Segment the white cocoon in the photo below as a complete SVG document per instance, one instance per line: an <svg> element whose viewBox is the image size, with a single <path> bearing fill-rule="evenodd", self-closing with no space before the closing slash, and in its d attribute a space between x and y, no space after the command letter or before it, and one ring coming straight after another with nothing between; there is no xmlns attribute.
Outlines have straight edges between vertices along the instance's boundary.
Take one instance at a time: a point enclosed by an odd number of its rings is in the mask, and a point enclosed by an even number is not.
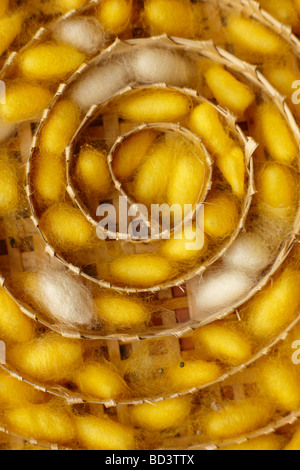
<svg viewBox="0 0 300 470"><path fill-rule="evenodd" d="M102 49L105 45L105 33L103 28L96 19L87 17L79 17L63 21L56 25L53 31L53 37L56 41L60 41L68 44L74 47L80 51L89 55L94 55Z"/></svg>
<svg viewBox="0 0 300 470"><path fill-rule="evenodd" d="M263 240L253 233L251 233L239 237L225 255L223 261L226 266L243 270L252 274L261 272L267 267L270 261L271 257L270 249Z"/></svg>
<svg viewBox="0 0 300 470"><path fill-rule="evenodd" d="M0 122L0 142L2 142L9 138L12 134L13 135L16 129L16 128L15 124L7 125L1 124Z"/></svg>

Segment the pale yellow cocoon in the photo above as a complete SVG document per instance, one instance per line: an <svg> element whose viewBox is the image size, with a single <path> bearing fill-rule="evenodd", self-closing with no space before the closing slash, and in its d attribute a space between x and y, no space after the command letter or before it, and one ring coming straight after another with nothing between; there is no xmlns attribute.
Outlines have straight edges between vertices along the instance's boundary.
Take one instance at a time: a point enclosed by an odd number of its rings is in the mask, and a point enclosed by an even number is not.
<svg viewBox="0 0 300 470"><path fill-rule="evenodd" d="M154 89L146 91L140 91L136 93L132 93L128 96L122 98L119 103L118 108L119 113L122 118L133 122L148 123L160 122L175 123L180 121L189 114L191 102L189 97L179 92L162 88L160 89Z"/></svg>
<svg viewBox="0 0 300 470"><path fill-rule="evenodd" d="M245 192L245 158L242 148L235 146L225 154L221 156L217 157L216 161L217 165L224 177L230 185L234 194L239 197L243 196Z"/></svg>
<svg viewBox="0 0 300 470"><path fill-rule="evenodd" d="M105 29L110 31L115 34L120 34L126 29L129 24L131 18L132 10L132 0L105 0L100 3L98 10L98 19Z"/></svg>
<svg viewBox="0 0 300 470"><path fill-rule="evenodd" d="M151 404L149 403L136 406L131 409L131 421L134 426L152 431L163 431L169 429L178 427L185 423L189 416L191 407L189 398L184 397L184 398L169 399L161 402Z"/></svg>
<svg viewBox="0 0 300 470"><path fill-rule="evenodd" d="M48 89L36 85L32 85L24 82L16 82L6 87L6 104L0 104L0 117L4 120L11 123L15 122L24 121L37 116L45 110L52 100L52 95Z"/></svg>
<svg viewBox="0 0 300 470"><path fill-rule="evenodd" d="M36 196L38 200L42 199L42 203L47 205L57 201L63 193L66 187L66 171L64 163L61 157L56 157L49 154L43 154L36 156L34 172L32 176L32 179Z"/></svg>
<svg viewBox="0 0 300 470"><path fill-rule="evenodd" d="M173 275L171 263L159 255L145 254L131 254L133 255L128 255L117 258L110 263L109 267L112 278L117 282L125 286L131 286L135 287L148 288L167 281Z"/></svg>
<svg viewBox="0 0 300 470"><path fill-rule="evenodd" d="M34 337L35 331L35 327L33 322L21 312L20 308L4 289L0 288L0 339L4 341L20 343L25 343L29 341Z"/></svg>
<svg viewBox="0 0 300 470"><path fill-rule="evenodd" d="M43 392L37 390L32 386L24 382L12 377L8 373L0 371L0 397L1 403L10 406L18 406L23 405L27 402L32 404L43 403L47 399L47 395Z"/></svg>
<svg viewBox="0 0 300 470"><path fill-rule="evenodd" d="M251 333L261 339L278 334L287 324L293 320L298 311L300 304L300 272L287 268L274 282L253 298L245 308L240 313L247 316L247 325Z"/></svg>
<svg viewBox="0 0 300 470"><path fill-rule="evenodd" d="M167 370L166 374L167 376L167 383L171 385L172 388L178 392L201 387L204 385L214 382L222 375L222 370L215 362L208 362L201 360L192 360L183 362Z"/></svg>
<svg viewBox="0 0 300 470"><path fill-rule="evenodd" d="M89 194L96 198L108 196L112 189L112 181L108 166L106 155L100 151L91 147L85 146L81 150L76 163L75 170L75 178L78 183L80 188L85 194Z"/></svg>
<svg viewBox="0 0 300 470"><path fill-rule="evenodd" d="M10 362L21 372L29 375L34 379L40 380L44 382L53 382L66 380L76 365L80 364L83 351L83 347L81 343L75 340L65 338L57 334L49 333L37 338L28 343L16 346L10 349L7 355Z"/></svg>
<svg viewBox="0 0 300 470"><path fill-rule="evenodd" d="M237 444L224 447L218 450L225 451L252 451L250 450L257 451L278 451L282 449L282 439L278 436L274 434L267 436L263 436L253 439L247 441L241 444Z"/></svg>
<svg viewBox="0 0 300 470"><path fill-rule="evenodd" d="M298 193L298 178L295 172L290 169L274 163L269 163L262 169L257 178L257 186L258 196L261 201L273 208L282 209L293 208L296 204Z"/></svg>
<svg viewBox="0 0 300 470"><path fill-rule="evenodd" d="M181 0L146 0L144 8L145 20L151 30L152 34L161 34L165 33L170 36L185 37L191 38L196 34L195 25L195 20L191 3L189 1Z"/></svg>
<svg viewBox="0 0 300 470"><path fill-rule="evenodd" d="M79 9L87 3L88 3L88 0L55 0L55 5L58 10L62 13L65 13L71 10Z"/></svg>
<svg viewBox="0 0 300 470"><path fill-rule="evenodd" d="M250 341L240 332L223 322L215 322L209 325L196 329L192 337L196 348L201 350L200 351L204 352L214 359L218 359L226 363L233 365L247 362L250 359L252 350Z"/></svg>
<svg viewBox="0 0 300 470"><path fill-rule="evenodd" d="M104 295L95 299L95 304L98 317L100 322L104 322L107 326L112 325L127 328L138 326L149 323L151 315L149 311L142 302L133 300L131 298L121 297L114 295Z"/></svg>
<svg viewBox="0 0 300 470"><path fill-rule="evenodd" d="M299 19L296 7L293 0L260 0L260 6L281 22L292 26L293 27L297 27L299 23Z"/></svg>
<svg viewBox="0 0 300 470"><path fill-rule="evenodd" d="M174 260L175 261L191 261L201 255L205 253L207 246L205 236L201 228L188 227L180 234L181 238L180 239L172 238L164 241L160 252L162 255Z"/></svg>
<svg viewBox="0 0 300 470"><path fill-rule="evenodd" d="M22 53L18 63L23 76L30 80L34 80L53 81L60 80L72 73L76 71L85 59L85 55L80 52L70 45L62 43L58 44L54 43L49 43L47 44L39 45Z"/></svg>
<svg viewBox="0 0 300 470"><path fill-rule="evenodd" d="M17 209L19 201L19 188L17 174L15 167L11 164L8 158L4 153L3 157L0 152L0 179L1 183L0 200L0 217L7 215Z"/></svg>
<svg viewBox="0 0 300 470"><path fill-rule="evenodd" d="M208 86L212 92L218 103L218 104L234 113L238 116L243 115L247 109L253 102L255 98L255 94L251 88L237 79L229 72L222 67L217 65L216 65L209 68L205 75L205 78Z"/></svg>
<svg viewBox="0 0 300 470"><path fill-rule="evenodd" d="M286 451L296 451L300 450L300 429L298 426L298 428L290 441L286 446L284 449ZM300 1L299 3L299 12L300 10Z"/></svg>
<svg viewBox="0 0 300 470"><path fill-rule="evenodd" d="M258 133L262 139L262 143L272 158L279 163L287 165L291 165L295 160L298 157L299 151L291 131L286 121L274 103L264 103L258 107L256 114L256 124Z"/></svg>
<svg viewBox="0 0 300 470"><path fill-rule="evenodd" d="M11 0L2 0L0 6L0 18L5 15L6 12L8 8L10 1Z"/></svg>
<svg viewBox="0 0 300 470"><path fill-rule="evenodd" d="M235 200L230 196L220 194L208 200L206 204L204 210L204 230L206 234L213 238L223 238L228 236L232 234L236 226L238 219L239 214L237 206Z"/></svg>
<svg viewBox="0 0 300 470"><path fill-rule="evenodd" d="M11 15L12 16L7 16L0 18L0 56L8 49L11 44L20 33L22 28L22 25L24 18L23 12L18 11Z"/></svg>

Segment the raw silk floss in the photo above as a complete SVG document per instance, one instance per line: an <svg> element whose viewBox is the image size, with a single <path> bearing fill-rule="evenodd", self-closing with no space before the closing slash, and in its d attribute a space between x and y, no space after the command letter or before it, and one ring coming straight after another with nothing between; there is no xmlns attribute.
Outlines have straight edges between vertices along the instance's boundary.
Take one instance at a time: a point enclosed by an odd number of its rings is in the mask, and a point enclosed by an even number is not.
<svg viewBox="0 0 300 470"><path fill-rule="evenodd" d="M300 33L300 1L260 1L261 10L251 0L246 7L240 2L172 0L98 0L35 0L31 2L3 0L0 6L0 79L5 85L5 99L0 100L0 340L6 345L0 372L0 425L7 434L0 436L3 449L64 448L98 450L189 449L260 450L300 450L300 371L292 359L299 336L300 281L299 218L299 109L294 99L295 85L300 76L299 64L300 42L286 26ZM117 226L110 240L97 236L97 206L108 203L116 211L120 195L129 205L177 204L166 232L159 219L156 240L134 240ZM177 239L176 215L182 217L185 204L190 204L189 224ZM202 204L203 218L198 226L196 204Z"/></svg>

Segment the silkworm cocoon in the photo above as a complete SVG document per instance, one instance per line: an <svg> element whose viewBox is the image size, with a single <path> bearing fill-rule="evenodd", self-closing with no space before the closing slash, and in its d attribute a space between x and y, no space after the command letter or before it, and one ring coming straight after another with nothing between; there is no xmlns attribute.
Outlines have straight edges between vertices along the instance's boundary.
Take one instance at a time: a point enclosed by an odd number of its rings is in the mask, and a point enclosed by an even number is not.
<svg viewBox="0 0 300 470"><path fill-rule="evenodd" d="M107 161L107 157L100 151L91 147L85 146L81 150L76 163L75 172L75 178L78 183L80 188L83 192L92 196L98 199L107 195L112 191L112 183Z"/></svg>
<svg viewBox="0 0 300 470"><path fill-rule="evenodd" d="M74 423L73 419L65 408L51 407L49 404L43 405L26 405L6 412L6 418L12 431L15 433L27 438L32 438L36 440L64 444L72 441L75 437Z"/></svg>
<svg viewBox="0 0 300 470"><path fill-rule="evenodd" d="M298 311L300 303L300 272L290 269L285 269L278 279L250 301L248 305L241 311L242 316L246 314L249 331L259 338L263 338L275 335L282 330L284 326L293 320Z"/></svg>
<svg viewBox="0 0 300 470"><path fill-rule="evenodd" d="M4 16L6 12L8 9L9 4L10 0L2 0L0 7L0 17Z"/></svg>
<svg viewBox="0 0 300 470"><path fill-rule="evenodd" d="M34 337L35 331L34 323L27 317L22 313L19 307L13 299L9 295L5 290L1 288L0 291L0 334L1 340L12 342L21 343L25 343L29 341Z"/></svg>
<svg viewBox="0 0 300 470"><path fill-rule="evenodd" d="M289 363L283 362L282 363L278 360L266 360L262 365L261 363L258 372L258 383L269 397L281 410L288 411L295 411L299 409L300 405L300 382L299 375L295 367Z"/></svg>
<svg viewBox="0 0 300 470"><path fill-rule="evenodd" d="M134 134L122 142L121 146L116 151L113 158L112 166L115 176L122 181L125 181L129 179L139 167L150 149L157 135L155 131L148 129Z"/></svg>
<svg viewBox="0 0 300 470"><path fill-rule="evenodd" d="M28 120L37 116L45 110L52 100L52 95L48 89L36 85L32 85L24 82L16 82L8 85L6 89L6 104L0 104L0 118L11 123Z"/></svg>
<svg viewBox="0 0 300 470"><path fill-rule="evenodd" d="M153 431L162 431L181 426L188 419L191 407L189 398L184 397L184 398L169 399L161 402L144 404L133 407L131 411L131 421L134 426Z"/></svg>
<svg viewBox="0 0 300 470"><path fill-rule="evenodd" d="M273 163L269 163L262 169L257 178L257 184L258 196L261 201L270 206L277 209L283 209L292 208L296 203L298 191L298 179L295 172L285 167Z"/></svg>
<svg viewBox="0 0 300 470"><path fill-rule="evenodd" d="M199 360L192 361L186 361L171 368L167 371L167 379L172 388L179 392L182 391L200 387L206 384L213 382L219 378L222 374L222 370L216 363Z"/></svg>
<svg viewBox="0 0 300 470"><path fill-rule="evenodd" d="M286 446L284 449L286 451L296 451L300 450L300 431L299 426L298 428L290 441Z"/></svg>
<svg viewBox="0 0 300 470"><path fill-rule="evenodd" d="M47 395L43 392L37 390L32 386L24 382L12 377L8 373L2 372L0 374L0 395L1 403L11 406L13 405L16 406L24 405L24 402L35 404L42 403L46 401Z"/></svg>
<svg viewBox="0 0 300 470"><path fill-rule="evenodd" d="M236 444L224 447L218 450L225 451L252 451L250 450L257 451L277 451L281 450L283 445L282 440L279 436L272 434L273 435L263 436L253 439L251 439L241 444Z"/></svg>
<svg viewBox="0 0 300 470"><path fill-rule="evenodd" d="M64 163L61 157L58 157L42 153L36 158L34 165L34 171L32 178L34 189L39 200L39 203L41 199L42 204L48 205L57 201L64 192L66 185L66 171Z"/></svg>
<svg viewBox="0 0 300 470"><path fill-rule="evenodd" d="M90 415L76 418L76 426L77 436L82 445L89 450L135 450L136 446L134 430L131 428L123 425L105 417L101 418Z"/></svg>
<svg viewBox="0 0 300 470"><path fill-rule="evenodd" d="M209 151L221 157L231 150L234 145L234 141L230 137L223 126L220 120L218 111L209 103L205 102L197 106L193 111L190 118L190 124L192 131L199 135L202 139Z"/></svg>
<svg viewBox="0 0 300 470"><path fill-rule="evenodd" d="M89 396L100 399L114 399L126 395L127 389L126 384L117 371L107 364L95 362L90 362L82 365L82 366L74 375L73 380L85 396Z"/></svg>
<svg viewBox="0 0 300 470"><path fill-rule="evenodd" d="M205 75L206 81L209 87L217 101L221 106L227 108L238 116L243 115L247 109L253 102L255 98L255 95L251 88L238 80L229 72L220 66L216 65L209 68Z"/></svg>
<svg viewBox="0 0 300 470"><path fill-rule="evenodd" d="M42 151L51 154L49 155L61 156L74 134L80 122L80 114L77 106L72 100L62 100L55 105L47 121L42 130L39 145Z"/></svg>
<svg viewBox="0 0 300 470"><path fill-rule="evenodd" d="M0 153L0 179L1 183L0 200L0 216L7 215L17 209L19 201L19 189L17 173L15 168L10 162L8 158L5 154L2 157Z"/></svg>
<svg viewBox="0 0 300 470"><path fill-rule="evenodd" d="M293 82L299 80L300 74L295 72L291 67L283 65L277 65L276 66L272 65L266 65L263 70L264 75L270 82L280 93L289 97L294 93L294 89L292 87Z"/></svg>
<svg viewBox="0 0 300 470"><path fill-rule="evenodd" d="M121 99L118 106L119 113L122 118L135 122L143 122L147 123L156 122L178 122L186 116L187 116L190 110L190 99L182 93L176 91L160 88L162 89L154 89L150 91L134 93Z"/></svg>
<svg viewBox="0 0 300 470"><path fill-rule="evenodd" d="M192 6L189 1L181 0L146 0L145 5L145 19L153 34L160 34L165 33L171 36L184 37L193 37L195 33L195 27Z"/></svg>
<svg viewBox="0 0 300 470"><path fill-rule="evenodd" d="M151 315L149 311L142 302L123 297L119 297L115 295L104 295L95 299L95 304L97 313L99 320L107 325L122 327L127 328L139 326L149 323Z"/></svg>
<svg viewBox="0 0 300 470"><path fill-rule="evenodd" d="M114 33L115 34L119 34L125 30L129 24L131 18L132 10L132 4L131 0L105 0L100 3L98 11L98 18L100 22L104 27L106 29Z"/></svg>
<svg viewBox="0 0 300 470"><path fill-rule="evenodd" d="M88 1L89 0L55 0L55 5L56 7L60 12L65 13L69 11L75 9L73 10L78 9L85 5Z"/></svg>
<svg viewBox="0 0 300 470"><path fill-rule="evenodd" d="M185 227L181 239L171 238L163 242L163 245L161 250L161 254L175 261L187 261L195 259L206 251L207 246L205 236L202 229L198 228L190 227Z"/></svg>
<svg viewBox="0 0 300 470"><path fill-rule="evenodd" d="M235 200L230 196L220 194L212 198L205 204L204 213L204 229L205 233L211 237L216 238L224 238L232 234L236 226L238 219L239 214L237 206Z"/></svg>
<svg viewBox="0 0 300 470"><path fill-rule="evenodd" d="M11 44L20 33L22 28L22 24L24 19L24 15L19 10L11 15L0 18L0 56L8 49Z"/></svg>
<svg viewBox="0 0 300 470"><path fill-rule="evenodd" d="M270 13L273 16L281 22L290 25L294 27L298 26L299 22L299 18L298 17L296 8L294 4L293 0L286 0L283 2L280 0L260 0L260 6Z"/></svg>
<svg viewBox="0 0 300 470"><path fill-rule="evenodd" d="M88 244L91 240L93 236L92 227L79 210L76 209L71 206L65 205L58 206L54 205L49 208L43 215L40 222L40 227L47 235L48 240L56 246L66 250L75 249L79 249Z"/></svg>
<svg viewBox="0 0 300 470"><path fill-rule="evenodd" d="M193 339L196 349L199 349L211 357L233 365L243 363L250 359L252 350L250 341L240 332L238 330L223 322L215 322L209 325L196 329L193 335Z"/></svg>
<svg viewBox="0 0 300 470"><path fill-rule="evenodd" d="M90 55L94 55L104 47L106 42L104 29L103 28L96 19L89 17L76 17L78 18L71 19L58 23L55 27L52 34L53 39L59 42L68 44L84 54Z"/></svg>
<svg viewBox="0 0 300 470"><path fill-rule="evenodd" d="M230 185L232 189L234 194L239 197L243 197L245 190L245 157L243 151L239 146L235 146L225 154L221 156L217 157L216 161L217 165L224 177Z"/></svg>
<svg viewBox="0 0 300 470"><path fill-rule="evenodd" d="M66 380L72 371L81 361L83 350L82 344L78 341L59 336L61 335L49 333L39 337L25 344L18 345L10 349L7 355L8 359L17 369L35 379L45 382L56 382Z"/></svg>
<svg viewBox="0 0 300 470"><path fill-rule="evenodd" d="M243 270L249 273L253 273L260 272L267 267L271 259L271 253L267 243L254 233L248 233L239 237L229 249L223 259L224 265L234 268Z"/></svg>
<svg viewBox="0 0 300 470"><path fill-rule="evenodd" d="M299 151L290 129L277 107L272 103L264 103L258 107L256 115L256 125L264 146L272 158L279 163L289 165L293 163L298 156Z"/></svg>
<svg viewBox="0 0 300 470"><path fill-rule="evenodd" d="M7 124L0 123L0 143L6 140L10 137L15 133L16 128L14 124L7 125Z"/></svg>

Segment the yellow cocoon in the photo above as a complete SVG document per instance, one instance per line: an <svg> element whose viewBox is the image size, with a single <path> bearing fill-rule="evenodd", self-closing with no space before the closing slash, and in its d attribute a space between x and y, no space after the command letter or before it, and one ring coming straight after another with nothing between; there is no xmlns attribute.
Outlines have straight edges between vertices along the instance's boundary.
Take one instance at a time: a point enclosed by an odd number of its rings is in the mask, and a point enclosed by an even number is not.
<svg viewBox="0 0 300 470"><path fill-rule="evenodd" d="M235 146L225 154L221 156L217 157L216 161L217 165L224 177L230 185L234 194L239 197L243 197L245 190L245 157L241 147Z"/></svg>
<svg viewBox="0 0 300 470"><path fill-rule="evenodd" d="M234 199L230 196L220 194L213 198L209 199L205 205L204 212L204 230L206 234L213 238L224 238L232 234L236 226L239 214L237 206Z"/></svg>
<svg viewBox="0 0 300 470"><path fill-rule="evenodd" d="M95 300L96 309L99 320L108 325L114 325L120 327L131 327L140 326L149 322L151 317L150 313L146 307L144 306L142 302L133 300L131 298L121 297L114 295L103 295Z"/></svg>
<svg viewBox="0 0 300 470"><path fill-rule="evenodd" d="M178 122L189 114L191 103L189 97L188 97L182 93L167 89L160 88L136 93L132 93L128 96L122 98L119 103L118 108L119 113L122 118L134 122L150 123L157 122L168 122L166 123Z"/></svg>
<svg viewBox="0 0 300 470"><path fill-rule="evenodd" d="M64 444L72 441L75 437L74 422L67 411L65 409L53 408L47 404L45 405L26 405L6 412L6 418L12 431L13 432L27 438L32 438L41 441L45 441L53 443L59 443Z"/></svg>
<svg viewBox="0 0 300 470"><path fill-rule="evenodd" d="M106 400L107 399L115 399L125 395L127 389L126 384L117 371L107 364L95 362L90 362L82 365L82 366L74 375L73 380L77 385L82 393L87 396L90 396L94 398Z"/></svg>
<svg viewBox="0 0 300 470"><path fill-rule="evenodd" d="M0 290L0 339L4 341L14 342L19 343L25 343L29 341L34 337L35 331L34 323L27 317L21 311L19 307L16 303L2 287Z"/></svg>
<svg viewBox="0 0 300 470"><path fill-rule="evenodd" d="M85 5L88 1L89 0L55 0L55 5L58 10L62 13L65 13L69 11L75 9L73 10L78 9Z"/></svg>
<svg viewBox="0 0 300 470"><path fill-rule="evenodd" d="M195 28L195 20L191 3L189 1L181 0L146 0L144 8L145 21L150 27L152 34L161 34L165 33L170 36L185 37L189 38L194 37L196 31Z"/></svg>
<svg viewBox="0 0 300 470"><path fill-rule="evenodd" d="M105 417L101 418L92 415L76 418L76 426L77 436L82 445L89 450L135 450L136 447L134 431L129 427L120 424Z"/></svg>
<svg viewBox="0 0 300 470"><path fill-rule="evenodd" d="M281 0L260 0L260 6L267 11L278 20L283 23L290 25L294 27L298 26L299 22L299 18L298 17L296 8L294 4L293 0L284 0L284 2Z"/></svg>
<svg viewBox="0 0 300 470"><path fill-rule="evenodd" d="M239 332L225 323L223 322L214 322L214 323L200 328L195 331L192 337L196 348L204 352L214 359L218 359L232 365L243 363L250 359L252 350L250 342Z"/></svg>
<svg viewBox="0 0 300 470"><path fill-rule="evenodd" d="M11 44L20 33L21 32L24 15L19 10L10 16L6 16L0 19L0 56L8 49Z"/></svg>
<svg viewBox="0 0 300 470"><path fill-rule="evenodd" d="M54 43L47 43L49 44L39 45L31 49L27 50L21 55L19 65L22 73L28 80L43 80L47 81L52 80L59 80L76 71L85 59L85 55L78 51L73 47L67 44L62 43L58 44Z"/></svg>
<svg viewBox="0 0 300 470"><path fill-rule="evenodd" d="M271 157L273 159L279 163L287 165L291 165L295 160L299 153L297 146L290 129L287 124L287 123L274 103L264 103L258 107L256 115L256 125L263 144Z"/></svg>
<svg viewBox="0 0 300 470"><path fill-rule="evenodd" d="M258 175L257 180L257 186L258 196L261 201L270 206L277 209L284 209L291 208L296 205L298 190L298 179L295 172L285 167L272 163L268 163L261 171Z"/></svg>
<svg viewBox="0 0 300 470"><path fill-rule="evenodd" d="M6 12L8 9L9 4L10 0L2 0L0 6L0 17L4 16Z"/></svg>
<svg viewBox="0 0 300 470"><path fill-rule="evenodd" d="M62 155L65 149L69 144L80 122L80 114L77 106L72 100L61 100L54 106L48 119L42 130L39 146L40 146L41 150L51 155L60 156Z"/></svg>
<svg viewBox="0 0 300 470"><path fill-rule="evenodd" d="M96 198L100 198L108 195L112 188L112 182L109 170L106 156L100 151L91 147L85 146L81 150L76 163L75 172L75 177L82 191Z"/></svg>
<svg viewBox="0 0 300 470"><path fill-rule="evenodd" d="M163 245L160 253L165 256L176 261L191 261L197 258L199 255L204 253L206 249L206 241L205 236L201 228L185 227L183 233L181 233L181 239L172 238L163 242Z"/></svg>
<svg viewBox="0 0 300 470"><path fill-rule="evenodd" d="M171 368L167 371L167 380L171 387L178 392L201 387L206 384L216 381L222 374L222 370L216 363L199 360L193 360L189 361L186 361Z"/></svg>
<svg viewBox="0 0 300 470"><path fill-rule="evenodd" d="M131 254L133 255L128 255L117 258L110 263L109 267L111 275L118 283L121 283L126 286L132 286L144 288L148 288L166 281L171 277L173 273L172 267L168 261L161 256L149 254Z"/></svg>
<svg viewBox="0 0 300 470"><path fill-rule="evenodd" d="M218 450L225 451L252 451L250 450L257 451L278 451L282 449L282 439L274 434L272 435L259 437L248 441L241 444L237 444L229 446L224 447Z"/></svg>
<svg viewBox="0 0 300 470"><path fill-rule="evenodd" d="M191 407L189 398L183 397L171 399L156 403L148 403L136 406L131 409L131 421L134 426L152 431L163 431L172 428L178 427L185 423L188 419Z"/></svg>
<svg viewBox="0 0 300 470"><path fill-rule="evenodd" d="M291 67L284 65L277 64L276 66L272 65L266 65L263 69L263 74L278 91L283 95L290 97L294 92L292 86L293 82L300 79L300 73L296 73Z"/></svg>
<svg viewBox="0 0 300 470"><path fill-rule="evenodd" d="M296 451L300 450L300 428L298 428L290 441L287 445L284 450L287 451ZM300 6L300 3L299 4Z"/></svg>
<svg viewBox="0 0 300 470"><path fill-rule="evenodd" d="M61 157L57 157L47 154L42 153L37 156L34 164L33 183L36 194L46 205L56 202L60 197L65 189L66 185L66 171L64 163Z"/></svg>
<svg viewBox="0 0 300 470"><path fill-rule="evenodd" d="M222 107L226 108L238 116L243 115L247 109L253 102L255 98L255 95L251 88L238 80L229 72L222 67L217 65L216 65L209 68L205 75L205 77L207 84L217 101Z"/></svg>
<svg viewBox="0 0 300 470"><path fill-rule="evenodd" d="M132 10L132 0L105 0L100 3L98 11L98 18L101 24L108 30L115 34L119 34L125 30L129 24L131 18Z"/></svg>
<svg viewBox="0 0 300 470"><path fill-rule="evenodd" d="M9 360L17 369L35 379L47 382L53 382L66 380L75 367L81 362L83 347L81 343L58 335L50 333L37 338L25 344L15 346L10 349L7 355Z"/></svg>
<svg viewBox="0 0 300 470"><path fill-rule="evenodd" d="M93 234L92 227L79 210L67 205L62 205L58 206L52 206L42 216L40 223L41 230L45 232L50 243L65 250L75 249L79 249L88 244L91 240Z"/></svg>
<svg viewBox="0 0 300 470"><path fill-rule="evenodd" d="M6 87L6 104L0 104L0 117L6 121L13 123L26 120L35 117L44 111L50 103L52 99L52 95L49 90L37 85L33 85L22 82L16 82Z"/></svg>
<svg viewBox="0 0 300 470"><path fill-rule="evenodd" d="M281 275L281 276L259 294L258 293L240 313L247 316L247 324L249 331L259 338L262 339L269 336L278 334L289 322L293 320L298 311L300 304L300 272L287 268Z"/></svg>
<svg viewBox="0 0 300 470"><path fill-rule="evenodd" d="M17 209L19 200L19 193L18 180L16 170L14 166L9 162L9 158L4 154L3 157L0 152L0 179L1 183L0 200L0 217L7 215Z"/></svg>
<svg viewBox="0 0 300 470"><path fill-rule="evenodd" d="M32 386L24 382L12 377L7 373L0 371L0 397L1 403L10 406L17 406L24 405L24 402L33 403L31 404L43 403L47 397L45 393L37 390Z"/></svg>
<svg viewBox="0 0 300 470"><path fill-rule="evenodd" d="M120 181L125 181L129 179L139 167L150 149L157 135L155 131L147 129L132 135L122 142L121 146L119 146L113 157L112 167L115 175Z"/></svg>

